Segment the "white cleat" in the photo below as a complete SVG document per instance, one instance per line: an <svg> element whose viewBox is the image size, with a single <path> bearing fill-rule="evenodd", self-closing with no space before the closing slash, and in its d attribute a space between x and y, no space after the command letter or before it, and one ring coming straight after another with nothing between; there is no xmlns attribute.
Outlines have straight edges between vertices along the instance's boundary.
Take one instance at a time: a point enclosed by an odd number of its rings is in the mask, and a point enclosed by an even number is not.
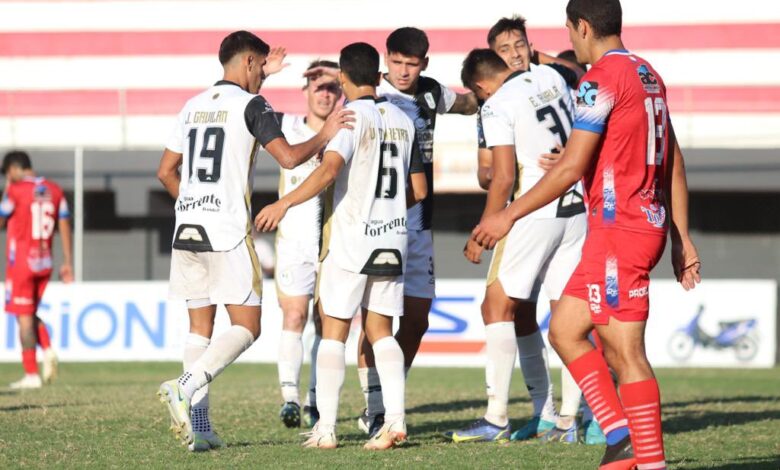
<svg viewBox="0 0 780 470"><path fill-rule="evenodd" d="M215 431L201 432L193 431L193 441L188 446L189 451L199 452L226 447L224 443Z"/></svg>
<svg viewBox="0 0 780 470"><path fill-rule="evenodd" d="M53 349L49 348L43 352L43 362L42 379L44 383L49 384L53 382L57 378L58 374L58 359Z"/></svg>
<svg viewBox="0 0 780 470"><path fill-rule="evenodd" d="M404 444L407 439L407 430L404 420L391 423L385 423L373 437L368 440L364 446L364 449L371 450L386 450Z"/></svg>
<svg viewBox="0 0 780 470"><path fill-rule="evenodd" d="M10 383L8 388L20 390L27 389L37 389L42 387L42 380L38 374L26 374L23 378L15 382Z"/></svg>
<svg viewBox="0 0 780 470"><path fill-rule="evenodd" d="M335 435L335 430L324 432L319 429L319 424L318 422L310 432L300 433L308 439L301 445L306 448L335 449L338 445L338 441Z"/></svg>
<svg viewBox="0 0 780 470"><path fill-rule="evenodd" d="M182 445L190 445L193 441L192 428L190 418L190 405L189 400L183 392L176 379L161 383L157 394L161 402L166 404L172 421L171 429L181 441Z"/></svg>

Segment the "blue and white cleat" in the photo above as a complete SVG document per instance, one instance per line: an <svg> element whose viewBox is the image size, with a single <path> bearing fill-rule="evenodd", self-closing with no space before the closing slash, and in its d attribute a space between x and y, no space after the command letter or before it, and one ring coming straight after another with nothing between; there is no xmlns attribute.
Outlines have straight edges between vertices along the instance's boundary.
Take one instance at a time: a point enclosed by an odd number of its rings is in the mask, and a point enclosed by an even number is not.
<svg viewBox="0 0 780 470"><path fill-rule="evenodd" d="M463 429L452 431L450 436L453 442L459 443L470 442L498 442L502 443L508 441L511 431L509 423L503 427L492 424L484 418L480 418L470 425Z"/></svg>
<svg viewBox="0 0 780 470"><path fill-rule="evenodd" d="M511 434L511 441L518 441L534 439L541 437L551 430L555 427L555 423L553 422L541 419L539 416L535 416L524 426L518 430Z"/></svg>
<svg viewBox="0 0 780 470"><path fill-rule="evenodd" d="M552 429L543 435L540 439L544 442L558 442L575 444L579 442L578 435L578 427L575 422L572 426L567 429L559 428L557 425Z"/></svg>
<svg viewBox="0 0 780 470"><path fill-rule="evenodd" d="M157 393L161 402L166 404L171 418L171 429L181 441L182 444L188 446L193 442L192 427L190 417L190 402L186 395L182 391L178 381L175 379L162 383Z"/></svg>
<svg viewBox="0 0 780 470"><path fill-rule="evenodd" d="M280 418L284 425L288 428L296 428L300 427L301 421L301 411L300 407L297 403L293 402L286 402L281 408L279 414Z"/></svg>
<svg viewBox="0 0 780 470"><path fill-rule="evenodd" d="M319 421L320 416L318 410L316 406L304 405L303 410L303 422L306 427L311 428Z"/></svg>
<svg viewBox="0 0 780 470"><path fill-rule="evenodd" d="M606 438L599 424L594 420L590 420L582 425L584 432L584 443L587 445L606 445Z"/></svg>

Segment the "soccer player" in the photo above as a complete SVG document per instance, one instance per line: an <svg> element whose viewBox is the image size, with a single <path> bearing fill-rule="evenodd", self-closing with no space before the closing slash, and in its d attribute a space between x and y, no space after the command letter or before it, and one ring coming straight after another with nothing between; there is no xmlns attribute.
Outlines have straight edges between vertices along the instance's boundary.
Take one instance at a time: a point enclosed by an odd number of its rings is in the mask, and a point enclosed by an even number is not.
<svg viewBox="0 0 780 470"><path fill-rule="evenodd" d="M158 176L168 192L175 198L176 221L171 263L170 297L187 301L191 329L184 350L184 372L179 378L162 383L159 390L160 400L167 404L173 423L172 428L190 450L206 450L224 445L211 428L208 413L207 385L255 341L260 332L261 273L252 241L249 198L258 148L262 145L285 169L293 168L314 156L341 127L348 126L349 116L341 112L332 114L318 134L306 141L291 147L282 134L277 115L267 101L257 94L266 75L264 68L271 48L253 33L238 31L227 35L220 45L219 59L224 71L223 79L188 101L179 114L174 131L161 158ZM217 303L225 305L233 326L211 341Z"/></svg>
<svg viewBox="0 0 780 470"><path fill-rule="evenodd" d="M452 432L454 442L505 441L511 436L507 412L509 388L518 344L529 340L523 337L516 338L515 315L528 315L535 327L535 310L521 310L524 301L535 307L535 300L542 287L553 305L578 262L587 227L583 200L575 185L561 198L539 209L528 219L514 224L509 236L495 252L490 266L482 312L486 328L488 407L486 416L464 429ZM527 71L512 71L501 57L491 49L476 49L469 54L463 63L462 80L480 98L486 100L481 109L482 124L487 146L492 152L492 173L483 218L504 208L511 197L517 198L536 184L546 171L538 164L539 155L557 147L564 146L571 129L571 116L574 106L565 79L552 67L531 65ZM537 328L532 338L542 352L538 361L527 360L521 355L521 366L529 381L529 390L534 401L536 427L541 418L553 425L556 419L543 340ZM464 253L471 262L479 262L482 248L470 240ZM533 385L542 383L546 388L535 396Z"/></svg>
<svg viewBox="0 0 780 470"><path fill-rule="evenodd" d="M377 97L376 88L379 81L379 54L371 45L356 42L340 50L340 81L350 109L356 112L355 129L339 132L326 148L321 164L302 185L272 205L264 207L256 219L257 229L272 230L289 208L308 200L333 183L325 199L323 241L318 289L323 335L317 358L317 401L320 417L305 443L306 447L333 448L337 446L335 430L339 396L345 373L344 346L353 316L362 307L363 330L373 348L380 384L384 389L385 423L366 444L367 449L386 449L403 441L406 436L404 401L404 355L392 332L393 318L403 315L404 272L407 249L406 207L425 198L427 187L412 120L386 99Z"/></svg>
<svg viewBox="0 0 780 470"><path fill-rule="evenodd" d="M56 227L60 232L63 254L63 263L59 270L60 279L66 283L72 282L73 277L71 261L72 257L70 218L67 202L60 187L55 183L35 174L28 154L21 151L11 151L5 155L2 164L2 172L6 178L6 185L0 206L0 229L7 224L6 275L6 293L5 312L16 317L22 348L22 363L25 373L22 379L10 384L11 389L29 389L40 388L43 382L50 383L57 376L57 357L51 346L50 338L45 324L37 315L37 310L52 273L52 240ZM39 375L35 346L39 344L43 352L43 379Z"/></svg>
<svg viewBox="0 0 780 470"><path fill-rule="evenodd" d="M692 289L700 280L700 260L688 231L688 196L683 157L673 131L666 103L666 89L660 76L648 62L626 50L621 39L622 11L618 0L570 0L567 6L567 29L579 62L593 64L579 87L575 125L562 159L537 185L502 211L483 219L473 232L474 240L489 249L508 233L513 223L560 196L582 176L589 203L589 228L581 260L552 315L549 339L585 395L607 437L607 448L600 466L605 469L661 469L666 468L661 423L659 388L645 353L644 333L649 311L649 274L662 255L668 232L671 236L673 268L684 290ZM605 356L596 351L586 336L595 327L603 344ZM612 382L607 363L617 372L620 396Z"/></svg>
<svg viewBox="0 0 780 470"><path fill-rule="evenodd" d="M567 421L574 421L564 417L556 418L552 382L550 381L546 347L536 321L536 300L535 296L515 302L514 322L517 347L521 370L533 402L534 412L532 419L510 436L514 440L524 440L547 435L555 430L556 425L573 431L568 434L569 440L576 440L576 430ZM487 35L488 46L502 58L512 72L526 72L534 65L546 65L560 74L568 86L567 91L575 88L582 73L573 62L559 59L533 48L528 38L524 18L519 15L508 18L502 18L492 26ZM488 190L492 176L493 152L487 147L482 129L481 114L477 115L478 140L478 180L481 187ZM561 147L557 145L538 158L537 165L546 171L557 161ZM474 262L480 262L481 248L471 241L466 248L467 258ZM573 402L572 394L579 394L578 390L566 387L563 394L565 403ZM488 389L494 388L489 382Z"/></svg>
<svg viewBox="0 0 780 470"><path fill-rule="evenodd" d="M310 300L313 296L317 269L320 232L321 196L316 196L302 204L290 209L277 228L276 241L276 284L279 303L283 313L283 327L280 339L278 363L279 380L284 404L280 412L280 418L287 427L300 427L301 413L298 386L303 354L302 333L307 321ZM309 111L303 116L287 114L281 115L281 129L288 141L294 144L310 139L323 127L327 118L335 109L341 96L340 86L336 78L324 74L306 79L304 91ZM320 162L319 158L313 158L291 170L281 169L279 181L279 199L295 189L316 169ZM304 408L304 419L310 427L318 418L316 403L316 355L322 331L317 331L311 353L312 364L310 377L309 390ZM318 60L311 63L308 70L318 67L339 67L335 62Z"/></svg>

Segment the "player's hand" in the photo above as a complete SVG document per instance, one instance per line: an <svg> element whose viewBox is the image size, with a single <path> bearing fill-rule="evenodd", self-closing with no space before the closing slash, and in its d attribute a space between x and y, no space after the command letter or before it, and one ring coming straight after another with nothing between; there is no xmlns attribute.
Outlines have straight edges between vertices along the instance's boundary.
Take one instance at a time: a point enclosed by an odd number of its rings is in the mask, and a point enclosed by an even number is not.
<svg viewBox="0 0 780 470"><path fill-rule="evenodd" d="M556 145L555 151L547 154L543 154L539 157L538 162L539 165L545 172L551 170L558 162L562 156L564 148L558 145Z"/></svg>
<svg viewBox="0 0 780 470"><path fill-rule="evenodd" d="M258 213L255 219L255 227L258 232L267 232L275 230L280 222L284 217L289 207L288 203L282 199L274 203L266 206Z"/></svg>
<svg viewBox="0 0 780 470"><path fill-rule="evenodd" d="M322 66L318 66L307 70L304 72L303 77L311 80L315 80L320 77L324 75L338 80L340 70L339 68Z"/></svg>
<svg viewBox="0 0 780 470"><path fill-rule="evenodd" d="M473 239L469 238L464 248L463 253L466 259L475 264L481 264L481 256L484 250L480 245L476 243Z"/></svg>
<svg viewBox="0 0 780 470"><path fill-rule="evenodd" d="M496 213L484 217L472 232L472 239L484 249L493 249L496 244L508 234L513 224L507 210L504 209Z"/></svg>
<svg viewBox="0 0 780 470"><path fill-rule="evenodd" d="M271 49L266 59L266 63L263 67L263 72L266 77L279 72L290 65L289 63L285 63L284 60L287 54L284 46Z"/></svg>
<svg viewBox="0 0 780 470"><path fill-rule="evenodd" d="M74 279L72 266L69 264L63 264L59 270L59 275L62 282L67 283L71 283Z"/></svg>
<svg viewBox="0 0 780 470"><path fill-rule="evenodd" d="M701 263L696 249L691 241L672 241L672 262L675 276L677 280L686 291L693 289L697 284L701 282L701 274L700 276Z"/></svg>
<svg viewBox="0 0 780 470"><path fill-rule="evenodd" d="M334 137L339 130L344 129L353 129L351 123L355 121L354 115L354 111L339 107L330 114L326 120L321 131L326 139L329 140Z"/></svg>

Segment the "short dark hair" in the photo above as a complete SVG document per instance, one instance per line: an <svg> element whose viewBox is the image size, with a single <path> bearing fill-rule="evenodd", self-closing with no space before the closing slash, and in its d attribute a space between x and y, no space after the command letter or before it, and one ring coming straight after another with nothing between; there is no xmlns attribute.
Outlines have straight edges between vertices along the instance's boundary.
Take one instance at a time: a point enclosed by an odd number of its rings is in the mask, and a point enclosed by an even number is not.
<svg viewBox="0 0 780 470"><path fill-rule="evenodd" d="M578 62L575 51L572 49L568 49L558 53L556 57L562 59L567 60L575 64L581 69L583 73L587 72L587 65L582 63Z"/></svg>
<svg viewBox="0 0 780 470"><path fill-rule="evenodd" d="M253 33L242 30L231 33L222 40L219 51L219 61L223 66L238 54L246 51L250 51L260 55L268 55L270 51L270 46Z"/></svg>
<svg viewBox="0 0 780 470"><path fill-rule="evenodd" d="M494 75L503 71L508 70L508 67L504 61L498 54L491 49L473 49L467 56L462 65L461 78L464 86L472 91L476 91L476 82Z"/></svg>
<svg viewBox="0 0 780 470"><path fill-rule="evenodd" d="M399 53L403 55L424 59L427 55L429 47L429 43L428 38L425 32L417 28L411 27L402 27L392 32L388 37L386 41L386 48L388 53Z"/></svg>
<svg viewBox="0 0 780 470"><path fill-rule="evenodd" d="M593 30L595 38L599 38L616 35L620 36L622 29L622 8L619 0L570 0L566 8L567 19L576 27L582 19L588 22Z"/></svg>
<svg viewBox="0 0 780 470"><path fill-rule="evenodd" d="M357 42L344 47L340 52L339 65L341 69L349 78L352 83L358 86L369 85L374 87L377 83L377 79L379 72L379 64L380 60L378 51L372 45L362 42Z"/></svg>
<svg viewBox="0 0 780 470"><path fill-rule="evenodd" d="M307 71L318 67L339 68L339 64L333 61L317 59L311 62L307 68ZM306 83L303 88L305 89L309 84L312 78L308 76L306 78Z"/></svg>
<svg viewBox="0 0 780 470"><path fill-rule="evenodd" d="M1 169L3 175L5 175L11 166L19 166L24 170L32 168L31 160L29 156L26 152L22 151L15 150L9 152L4 156Z"/></svg>
<svg viewBox="0 0 780 470"><path fill-rule="evenodd" d="M495 43L497 38L500 34L512 31L519 31L527 41L527 34L525 25L526 19L519 15L514 15L510 18L504 17L491 27L488 33L487 40L488 44L492 47Z"/></svg>

